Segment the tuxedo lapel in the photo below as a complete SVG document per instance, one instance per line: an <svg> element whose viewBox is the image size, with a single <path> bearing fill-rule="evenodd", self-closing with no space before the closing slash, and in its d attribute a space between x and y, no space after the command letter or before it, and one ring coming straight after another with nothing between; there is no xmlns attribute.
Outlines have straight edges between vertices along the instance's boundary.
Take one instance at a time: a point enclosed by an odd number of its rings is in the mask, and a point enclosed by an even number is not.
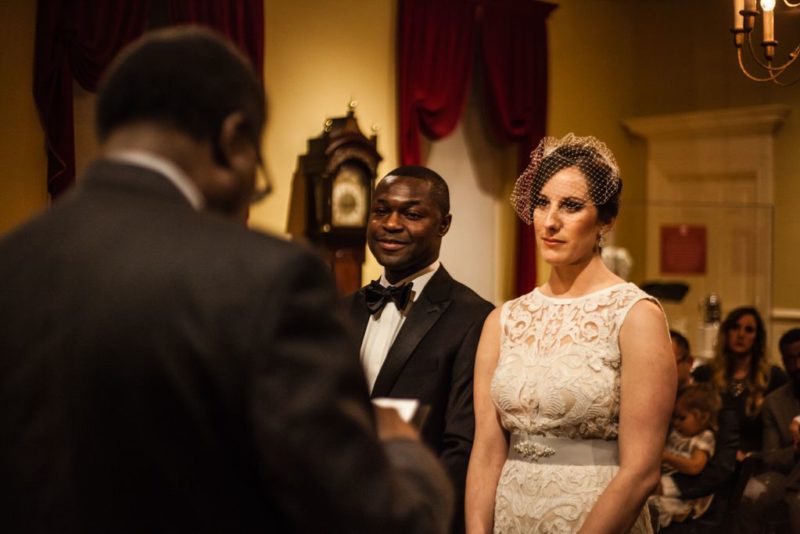
<svg viewBox="0 0 800 534"><path fill-rule="evenodd" d="M366 303L365 294L365 289L362 288L353 294L348 312L351 322L355 329L354 334L359 343L363 340L370 316Z"/></svg>
<svg viewBox="0 0 800 534"><path fill-rule="evenodd" d="M449 296L452 283L452 278L441 265L440 267L423 290L422 294L416 299L408 316L396 338L377 377L372 393L373 397L387 396L401 373L406 363L422 339L429 331L449 306L451 302Z"/></svg>

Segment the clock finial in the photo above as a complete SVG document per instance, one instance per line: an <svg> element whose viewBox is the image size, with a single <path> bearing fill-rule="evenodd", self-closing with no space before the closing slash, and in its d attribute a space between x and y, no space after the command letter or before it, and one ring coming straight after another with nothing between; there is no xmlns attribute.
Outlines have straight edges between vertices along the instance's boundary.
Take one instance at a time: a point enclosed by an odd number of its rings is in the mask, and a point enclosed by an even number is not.
<svg viewBox="0 0 800 534"><path fill-rule="evenodd" d="M348 113L349 115L353 115L357 106L358 106L358 101L351 97L351 98L348 104Z"/></svg>

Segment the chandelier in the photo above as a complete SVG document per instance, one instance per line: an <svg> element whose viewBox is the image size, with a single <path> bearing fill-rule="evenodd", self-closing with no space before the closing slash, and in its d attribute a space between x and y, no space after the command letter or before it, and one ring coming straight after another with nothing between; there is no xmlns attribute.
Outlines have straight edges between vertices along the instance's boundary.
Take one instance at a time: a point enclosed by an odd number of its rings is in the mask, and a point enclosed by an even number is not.
<svg viewBox="0 0 800 534"><path fill-rule="evenodd" d="M796 47L782 64L773 65L773 60L778 43L775 37L774 22L776 0L760 0L760 12L757 6L757 0L733 0L734 8L734 23L732 31L737 52L739 66L743 73L751 80L762 82L773 82L779 85L791 85L797 82L800 78L787 82L781 77L800 55L800 46ZM761 21L761 45L763 49L763 60L753 46L754 29L759 17ZM753 74L744 64L743 57L745 48L749 51L749 55L760 70L758 74ZM800 0L796 1L782 0L788 8L800 7Z"/></svg>

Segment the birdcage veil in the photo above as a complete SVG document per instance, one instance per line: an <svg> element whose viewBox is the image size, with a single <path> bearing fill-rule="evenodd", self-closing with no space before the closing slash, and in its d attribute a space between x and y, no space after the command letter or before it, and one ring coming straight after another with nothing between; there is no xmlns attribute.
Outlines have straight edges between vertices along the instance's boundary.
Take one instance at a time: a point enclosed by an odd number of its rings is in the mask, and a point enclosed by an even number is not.
<svg viewBox="0 0 800 534"><path fill-rule="evenodd" d="M533 223L534 209L538 203L541 190L553 175L565 168L576 168L586 177L586 187L581 191L559 191L561 196L577 195L584 204L602 206L620 194L622 184L617 163L613 154L603 142L591 136L581 137L570 133L561 138L545 137L533 151L528 165L517 180L510 198L511 203L518 216L528 225Z"/></svg>

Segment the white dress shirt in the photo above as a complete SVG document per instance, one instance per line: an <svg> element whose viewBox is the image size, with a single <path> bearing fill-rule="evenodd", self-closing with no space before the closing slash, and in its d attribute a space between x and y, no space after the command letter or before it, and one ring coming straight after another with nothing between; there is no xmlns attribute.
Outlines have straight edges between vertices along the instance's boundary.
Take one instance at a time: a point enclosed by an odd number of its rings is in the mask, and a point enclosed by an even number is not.
<svg viewBox="0 0 800 534"><path fill-rule="evenodd" d="M398 287L406 283L411 283L412 285L409 301L403 310L399 310L393 301L387 302L383 309L369 318L360 351L361 361L365 371L371 393L377 377L386 357L414 303L432 277L441 265L438 260L425 268L394 284L390 284L383 273L380 279L380 284L385 287L393 286Z"/></svg>
<svg viewBox="0 0 800 534"><path fill-rule="evenodd" d="M106 159L130 164L154 171L166 177L187 199L196 211L204 208L204 197L193 181L176 165L167 159L146 151L138 150L122 150L107 154Z"/></svg>

